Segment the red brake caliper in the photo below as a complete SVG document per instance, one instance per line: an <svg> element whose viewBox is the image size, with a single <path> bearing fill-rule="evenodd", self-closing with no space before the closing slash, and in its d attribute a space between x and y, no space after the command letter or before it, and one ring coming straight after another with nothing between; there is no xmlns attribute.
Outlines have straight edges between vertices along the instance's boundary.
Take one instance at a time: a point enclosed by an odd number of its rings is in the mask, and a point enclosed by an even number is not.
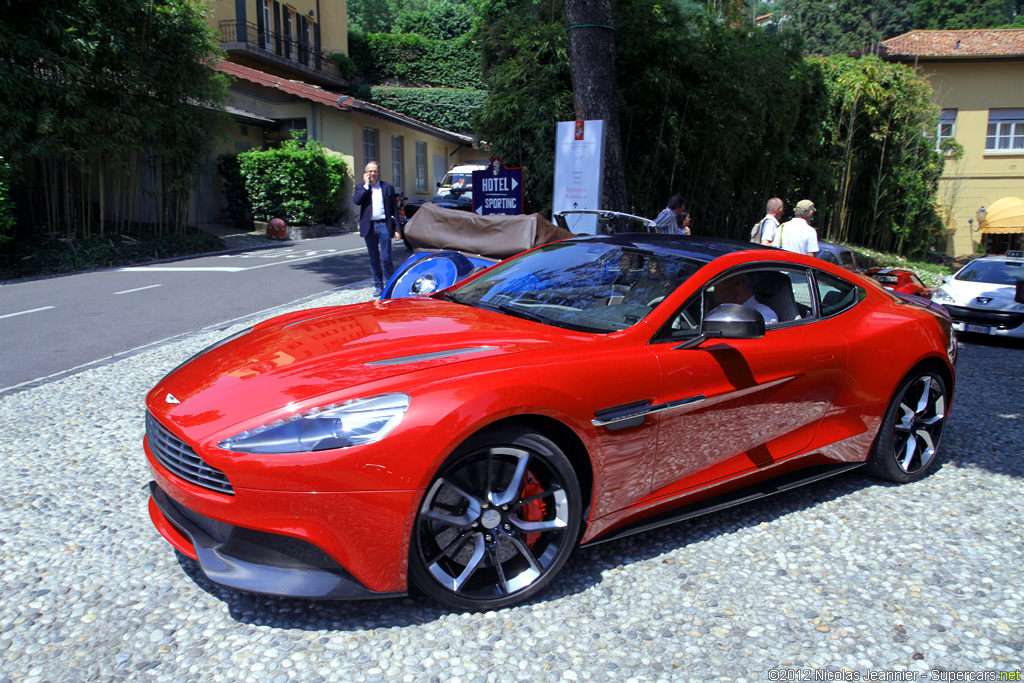
<svg viewBox="0 0 1024 683"><path fill-rule="evenodd" d="M546 504L542 498L537 498L521 506L520 517L525 522L536 522L543 521L546 510ZM520 495L521 499L526 500L543 492L544 488L530 470L525 473L523 488ZM534 532L525 534L525 542L531 549L541 536L541 532Z"/></svg>

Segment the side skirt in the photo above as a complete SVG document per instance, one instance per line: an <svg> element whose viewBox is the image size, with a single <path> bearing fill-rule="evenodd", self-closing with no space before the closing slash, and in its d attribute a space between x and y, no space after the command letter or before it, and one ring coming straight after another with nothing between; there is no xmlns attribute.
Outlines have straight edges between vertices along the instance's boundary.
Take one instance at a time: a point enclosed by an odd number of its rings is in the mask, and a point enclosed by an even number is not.
<svg viewBox="0 0 1024 683"><path fill-rule="evenodd" d="M603 543L725 509L789 490L847 472L862 466L867 463L861 462L830 465L822 465L802 470L746 488L711 498L626 525L581 545L581 547L590 547Z"/></svg>

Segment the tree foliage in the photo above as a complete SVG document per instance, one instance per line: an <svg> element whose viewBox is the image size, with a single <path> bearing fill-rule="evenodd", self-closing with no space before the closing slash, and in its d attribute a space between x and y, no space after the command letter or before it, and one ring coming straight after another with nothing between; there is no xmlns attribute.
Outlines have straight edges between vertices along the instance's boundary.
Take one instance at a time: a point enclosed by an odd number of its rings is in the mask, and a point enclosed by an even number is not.
<svg viewBox="0 0 1024 683"><path fill-rule="evenodd" d="M9 241L14 227L13 204L10 197L10 167L1 155L0 157L0 246Z"/></svg>
<svg viewBox="0 0 1024 683"><path fill-rule="evenodd" d="M102 232L107 221L116 218L123 224L148 199L153 224L184 227L184 205L211 146L219 114L211 105L221 100L225 85L209 66L219 48L205 21L205 5L197 0L40 0L15 2L18 11L8 12L0 28L0 105L5 113L0 133L0 147L19 181L19 201L28 204L18 215L30 215L32 224L43 223L52 231L60 227L70 236Z"/></svg>
<svg viewBox="0 0 1024 683"><path fill-rule="evenodd" d="M1021 3L1017 0L918 0L914 3L915 29L950 30L992 28L1004 26L1014 21L1015 14L1021 12Z"/></svg>
<svg viewBox="0 0 1024 683"><path fill-rule="evenodd" d="M936 129L938 110L931 100L932 88L908 66L883 62L874 56L858 59L835 57L815 60L826 80L829 96L820 156L826 165L825 184L817 187L819 231L834 239L853 242L873 249L912 252L927 248L939 227L935 197L944 159L935 149L935 140L922 134Z"/></svg>
<svg viewBox="0 0 1024 683"><path fill-rule="evenodd" d="M617 35L643 35L645 39L616 41L616 62L631 212L654 217L672 193L686 196L697 233L742 238L770 196L781 196L790 208L800 199L811 198L818 204L821 236L907 252L928 246L935 224L934 193L943 162L922 132L934 130L937 114L927 83L907 68L873 59L824 58L804 60L802 43L796 34L731 29L717 21L650 0L621 0L614 5ZM523 167L527 211L550 209L556 123L573 117L565 52L567 43L557 0L508 0L492 3L481 34L488 98L477 119L477 132L507 164Z"/></svg>
<svg viewBox="0 0 1024 683"><path fill-rule="evenodd" d="M441 39L452 39L462 36L471 30L474 17L473 5L470 0L348 0L347 6L349 30L364 34L379 33L414 33L428 38Z"/></svg>
<svg viewBox="0 0 1024 683"><path fill-rule="evenodd" d="M808 53L822 55L846 54L863 49L867 49L879 42L906 32L913 28L913 5L899 0L837 0L827 3L816 0L780 0L779 11L786 19L785 25L787 29L798 33L803 37Z"/></svg>

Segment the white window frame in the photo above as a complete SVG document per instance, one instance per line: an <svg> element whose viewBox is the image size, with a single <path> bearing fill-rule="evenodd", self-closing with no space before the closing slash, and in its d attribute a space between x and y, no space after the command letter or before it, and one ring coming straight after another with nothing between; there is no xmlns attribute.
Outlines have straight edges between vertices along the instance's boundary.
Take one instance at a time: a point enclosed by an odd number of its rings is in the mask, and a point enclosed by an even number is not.
<svg viewBox="0 0 1024 683"><path fill-rule="evenodd" d="M397 192L401 193L404 187L403 180L404 171L403 154L403 136L393 134L391 137L392 180L392 184Z"/></svg>
<svg viewBox="0 0 1024 683"><path fill-rule="evenodd" d="M273 51L273 18L271 0L262 0L263 27L264 49L269 51Z"/></svg>
<svg viewBox="0 0 1024 683"><path fill-rule="evenodd" d="M987 129L985 151L987 153L1001 153L1024 154L1024 109L990 109Z"/></svg>
<svg viewBox="0 0 1024 683"><path fill-rule="evenodd" d="M427 146L425 142L421 141L415 141L415 148L416 192L423 192L427 191Z"/></svg>
<svg viewBox="0 0 1024 683"><path fill-rule="evenodd" d="M936 143L935 150L941 152L942 150L942 144L945 140L955 138L956 127L957 109L943 109L940 115L940 119L937 125L936 134Z"/></svg>
<svg viewBox="0 0 1024 683"><path fill-rule="evenodd" d="M377 129L367 127L363 127L363 146L364 166L371 161L381 162L378 155L378 145L379 133Z"/></svg>

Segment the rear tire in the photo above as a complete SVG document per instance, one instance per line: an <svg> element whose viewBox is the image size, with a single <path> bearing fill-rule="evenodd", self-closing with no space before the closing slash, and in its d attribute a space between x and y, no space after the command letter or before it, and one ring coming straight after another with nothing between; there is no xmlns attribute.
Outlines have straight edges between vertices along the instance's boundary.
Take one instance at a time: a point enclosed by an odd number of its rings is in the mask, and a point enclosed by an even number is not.
<svg viewBox="0 0 1024 683"><path fill-rule="evenodd" d="M903 379L896 391L892 402L886 412L867 464L869 472L875 476L892 482L905 483L919 479L926 475L934 464L946 417L949 399L949 394L945 382L941 376L931 370L917 370Z"/></svg>
<svg viewBox="0 0 1024 683"><path fill-rule="evenodd" d="M409 563L410 580L429 597L456 609L474 611L499 609L526 600L543 589L557 574L577 544L581 521L581 498L576 474L558 446L541 434L525 430L502 429L482 434L470 439L443 464L425 494L414 524Z"/></svg>

